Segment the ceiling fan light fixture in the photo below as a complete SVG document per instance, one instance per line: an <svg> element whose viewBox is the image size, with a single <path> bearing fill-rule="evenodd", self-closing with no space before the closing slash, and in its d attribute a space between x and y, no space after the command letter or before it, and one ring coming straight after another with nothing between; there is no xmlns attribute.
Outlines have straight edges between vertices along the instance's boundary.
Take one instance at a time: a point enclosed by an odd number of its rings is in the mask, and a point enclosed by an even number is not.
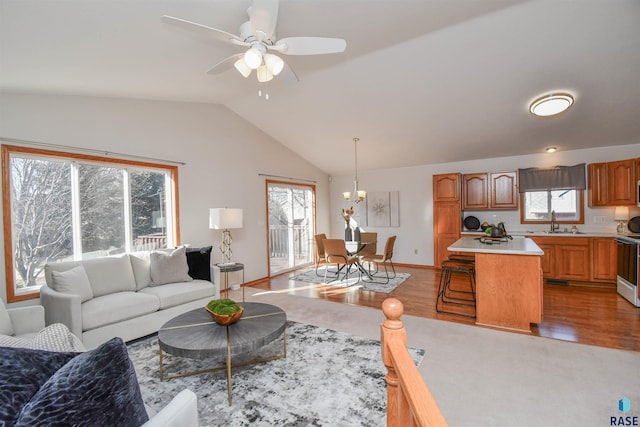
<svg viewBox="0 0 640 427"><path fill-rule="evenodd" d="M248 67L243 58L241 58L236 61L235 60L234 66L237 70L239 72L246 78L251 74L252 70L250 67Z"/></svg>
<svg viewBox="0 0 640 427"><path fill-rule="evenodd" d="M262 58L262 53L258 48L252 47L245 52L244 57L244 61L249 68L253 69L257 69L261 66L263 57Z"/></svg>
<svg viewBox="0 0 640 427"><path fill-rule="evenodd" d="M283 70L284 66L284 62L279 56L269 53L264 55L264 60L265 64L271 73L276 76Z"/></svg>
<svg viewBox="0 0 640 427"><path fill-rule="evenodd" d="M268 68L266 65L262 65L258 67L257 72L257 77L258 81L262 83L267 82L273 79L274 75L272 73Z"/></svg>
<svg viewBox="0 0 640 427"><path fill-rule="evenodd" d="M536 116L545 117L556 115L565 111L574 104L574 99L572 95L567 93L555 93L553 94L549 94L539 97L530 104L529 111Z"/></svg>

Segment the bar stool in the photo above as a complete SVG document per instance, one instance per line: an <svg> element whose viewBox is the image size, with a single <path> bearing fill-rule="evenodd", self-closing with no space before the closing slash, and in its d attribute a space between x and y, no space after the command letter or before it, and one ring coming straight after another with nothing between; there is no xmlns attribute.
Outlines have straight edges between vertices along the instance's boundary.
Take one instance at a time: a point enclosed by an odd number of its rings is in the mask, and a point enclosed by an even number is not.
<svg viewBox="0 0 640 427"><path fill-rule="evenodd" d="M458 315L475 318L476 297L475 292L475 263L468 259L458 260L460 259L449 259L442 262L441 267L441 273L436 304L436 311L438 312ZM469 279L470 290L459 290L451 288L451 279L454 273L461 273L466 274ZM440 307L441 301L443 306L446 304L451 304L474 307L473 315L458 311L450 311Z"/></svg>

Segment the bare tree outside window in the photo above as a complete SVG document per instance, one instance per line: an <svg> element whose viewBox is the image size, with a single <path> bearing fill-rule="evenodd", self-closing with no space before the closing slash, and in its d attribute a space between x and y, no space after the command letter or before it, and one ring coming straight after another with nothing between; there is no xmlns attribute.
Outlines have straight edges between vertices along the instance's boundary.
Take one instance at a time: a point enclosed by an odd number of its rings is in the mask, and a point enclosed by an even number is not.
<svg viewBox="0 0 640 427"><path fill-rule="evenodd" d="M69 257L73 254L72 240L71 193L71 170L69 162L42 160L27 158L13 158L11 164L11 205L14 275L16 289L42 285L44 280L42 272L46 263L53 260Z"/></svg>

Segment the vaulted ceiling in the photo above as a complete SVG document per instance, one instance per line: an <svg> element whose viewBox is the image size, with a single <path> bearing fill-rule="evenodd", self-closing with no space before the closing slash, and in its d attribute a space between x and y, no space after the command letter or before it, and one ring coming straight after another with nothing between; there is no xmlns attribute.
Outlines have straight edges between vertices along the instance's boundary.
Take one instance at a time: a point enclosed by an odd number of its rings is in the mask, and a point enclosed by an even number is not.
<svg viewBox="0 0 640 427"><path fill-rule="evenodd" d="M253 75L246 79L233 69L219 75L206 74L209 68L242 48L164 24L159 17L169 15L239 34L239 25L246 21L251 0L160 0L156 1L90 0L0 0L0 91L83 95L222 104L329 174L349 174L353 168L353 137L359 137L358 160L360 171L538 153L551 144L562 150L640 143L640 1L631 0L281 0L277 28L277 37L318 36L345 38L348 47L344 53L318 56L289 56L285 58L301 79L296 85L286 84L279 79L260 85ZM567 112L553 118L536 118L528 112L528 104L539 95L560 90L569 91L576 97L575 105ZM269 93L269 101L257 95L259 90Z"/></svg>

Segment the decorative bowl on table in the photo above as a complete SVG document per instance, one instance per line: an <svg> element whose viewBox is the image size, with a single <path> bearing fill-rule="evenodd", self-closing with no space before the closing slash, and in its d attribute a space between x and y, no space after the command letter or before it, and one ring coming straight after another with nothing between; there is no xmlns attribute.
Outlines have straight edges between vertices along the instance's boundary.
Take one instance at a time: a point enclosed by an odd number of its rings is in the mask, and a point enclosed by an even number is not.
<svg viewBox="0 0 640 427"><path fill-rule="evenodd" d="M243 307L239 306L234 300L226 299L211 300L204 309L212 316L216 323L227 326L234 323L240 319L243 313Z"/></svg>

